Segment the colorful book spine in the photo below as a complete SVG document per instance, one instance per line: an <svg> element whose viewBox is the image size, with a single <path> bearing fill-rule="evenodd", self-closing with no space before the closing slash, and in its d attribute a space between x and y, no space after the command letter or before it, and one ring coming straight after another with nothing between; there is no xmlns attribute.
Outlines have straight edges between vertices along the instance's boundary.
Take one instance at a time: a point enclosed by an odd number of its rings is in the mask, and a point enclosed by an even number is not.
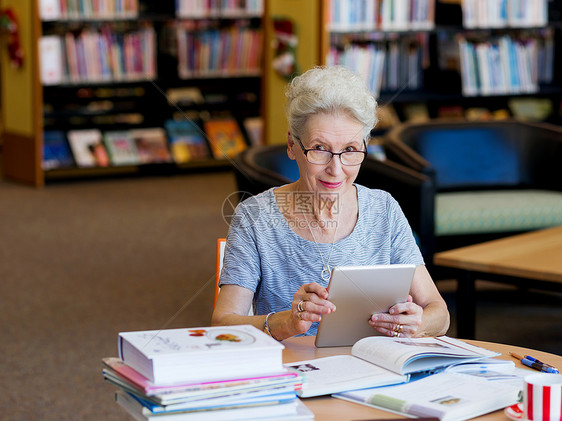
<svg viewBox="0 0 562 421"><path fill-rule="evenodd" d="M191 22L184 22L177 26L178 64L178 73L181 78L205 77L244 76L256 76L261 74L261 66L263 38L261 30L237 24L229 28L212 28L213 23L203 21L199 23Z"/></svg>
<svg viewBox="0 0 562 421"><path fill-rule="evenodd" d="M230 17L234 18L255 17L262 17L264 9L264 0L176 0L176 16L182 18L219 18Z"/></svg>
<svg viewBox="0 0 562 421"><path fill-rule="evenodd" d="M547 25L548 21L548 5L547 0L463 0L462 4L463 20L464 27L469 28L488 28L511 27L543 27Z"/></svg>
<svg viewBox="0 0 562 421"><path fill-rule="evenodd" d="M328 24L331 32L356 32L378 30L389 31L429 30L435 27L435 0L330 0L328 15Z"/></svg>
<svg viewBox="0 0 562 421"><path fill-rule="evenodd" d="M138 4L138 0L40 0L39 4L40 16L43 21L66 20L100 20L133 19L137 18L139 9Z"/></svg>
<svg viewBox="0 0 562 421"><path fill-rule="evenodd" d="M106 81L126 81L152 79L156 78L156 35L152 26L146 25L138 30L122 33L115 32L110 26L104 26L100 29L88 28L78 34L74 34L69 32L63 35L50 35L43 38L48 40L54 53L42 60L42 70L45 75L42 80L44 84L91 83ZM59 77L52 77L54 65L60 66L54 71L60 73ZM54 48L55 43L60 47ZM57 59L57 54L62 57ZM49 65L49 70L44 68Z"/></svg>

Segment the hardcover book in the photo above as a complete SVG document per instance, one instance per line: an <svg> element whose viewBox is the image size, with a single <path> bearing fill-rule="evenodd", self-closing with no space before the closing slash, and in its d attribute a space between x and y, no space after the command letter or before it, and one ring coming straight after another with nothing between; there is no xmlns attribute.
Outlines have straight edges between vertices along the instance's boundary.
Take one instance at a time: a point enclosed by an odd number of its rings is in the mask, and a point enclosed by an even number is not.
<svg viewBox="0 0 562 421"><path fill-rule="evenodd" d="M227 158L231 158L248 147L238 124L234 118L221 118L219 119L213 119L204 122L204 129L207 134L214 158L221 160Z"/></svg>
<svg viewBox="0 0 562 421"><path fill-rule="evenodd" d="M58 168L70 167L74 165L74 161L72 157L72 153L67 142L64 132L60 131L45 131L43 135L43 158L42 165L44 170L48 170Z"/></svg>
<svg viewBox="0 0 562 421"><path fill-rule="evenodd" d="M141 164L160 163L164 163L171 162L172 160L168 147L166 135L164 129L160 128L146 128L142 129L135 129L130 131L130 134L133 139L139 155L139 161Z"/></svg>
<svg viewBox="0 0 562 421"><path fill-rule="evenodd" d="M204 133L195 122L188 120L166 120L165 127L168 137L173 158L176 163L183 163L195 160L202 160L210 158L210 154L205 137Z"/></svg>
<svg viewBox="0 0 562 421"><path fill-rule="evenodd" d="M113 165L134 165L140 163L140 158L134 141L129 131L109 131L104 134L104 143L109 154L110 160Z"/></svg>
<svg viewBox="0 0 562 421"><path fill-rule="evenodd" d="M76 163L80 167L94 167L98 166L102 167L109 166L109 158L102 140L102 133L97 129L87 129L83 130L72 130L67 133L68 138Z"/></svg>
<svg viewBox="0 0 562 421"><path fill-rule="evenodd" d="M128 365L156 384L166 384L233 379L279 374L285 372L282 362L282 350L284 346L263 332L250 325L224 327L208 327L184 329L170 329L154 331L123 332L119 334L118 350L120 358Z"/></svg>

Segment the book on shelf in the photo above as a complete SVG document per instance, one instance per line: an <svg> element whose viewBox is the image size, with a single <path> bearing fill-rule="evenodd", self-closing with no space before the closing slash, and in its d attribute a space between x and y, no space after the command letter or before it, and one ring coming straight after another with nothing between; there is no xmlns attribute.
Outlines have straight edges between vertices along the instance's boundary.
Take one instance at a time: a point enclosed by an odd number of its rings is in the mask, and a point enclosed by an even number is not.
<svg viewBox="0 0 562 421"><path fill-rule="evenodd" d="M154 28L150 25L145 25L134 31L119 32L107 24L98 29L86 27L79 32L68 32L61 34L44 35L40 40L41 74L42 83L46 85L65 83L74 83L153 79L156 75L156 34Z"/></svg>
<svg viewBox="0 0 562 421"><path fill-rule="evenodd" d="M414 2L407 0L331 0L328 15L328 24L331 32L369 31L376 30L409 30L432 29L434 25L435 0L421 0Z"/></svg>
<svg viewBox="0 0 562 421"><path fill-rule="evenodd" d="M276 421L297 421L313 420L315 415L298 399L293 399L286 402L263 404L256 404L237 407L228 407L215 410L211 409L187 411L180 411L168 414L154 414L132 395L120 390L115 393L115 399L118 404L137 420L142 421L164 421L168 420L179 421L239 421L259 421L263 420Z"/></svg>
<svg viewBox="0 0 562 421"><path fill-rule="evenodd" d="M209 21L183 21L177 28L177 42L178 74L180 78L205 77L250 76L260 76L261 70L263 35L261 29L247 26L240 22L227 28L217 27L215 22Z"/></svg>
<svg viewBox="0 0 562 421"><path fill-rule="evenodd" d="M40 71L40 80L43 85L52 85L62 83L64 78L63 63L63 52L60 37L56 35L47 35L41 37L39 41Z"/></svg>
<svg viewBox="0 0 562 421"><path fill-rule="evenodd" d="M456 364L489 358L500 354L468 344L462 341L444 336L433 338L394 338L379 336L374 336L361 339L354 344L350 355L335 357L328 357L288 364L285 366L295 370L303 376L302 389L296 393L303 397L314 396L370 387L401 383L408 381L410 374L425 373L440 371L449 366Z"/></svg>
<svg viewBox="0 0 562 421"><path fill-rule="evenodd" d="M68 140L76 163L78 167L104 167L109 166L110 162L107 152L102 140L102 134L100 130L96 129L84 129L80 130L70 130L67 134Z"/></svg>
<svg viewBox="0 0 562 421"><path fill-rule="evenodd" d="M210 152L205 138L205 134L201 128L193 121L186 119L182 120L168 120L164 123L167 134L173 159L177 163L184 163L196 160L204 160L210 158Z"/></svg>
<svg viewBox="0 0 562 421"><path fill-rule="evenodd" d="M548 24L548 0L462 0L463 27L468 28L490 28L513 27L542 27Z"/></svg>
<svg viewBox="0 0 562 421"><path fill-rule="evenodd" d="M140 158L134 141L129 131L125 130L120 131L108 131L103 134L103 140L109 155L110 161L113 165L135 165L140 163Z"/></svg>
<svg viewBox="0 0 562 421"><path fill-rule="evenodd" d="M264 144L263 135L263 119L260 117L249 117L244 119L243 124L251 144L251 145L256 146Z"/></svg>
<svg viewBox="0 0 562 421"><path fill-rule="evenodd" d="M207 135L213 156L215 159L222 160L227 158L231 158L248 147L239 126L236 120L231 117L223 117L208 120L204 122L204 129Z"/></svg>
<svg viewBox="0 0 562 421"><path fill-rule="evenodd" d="M172 158L168 146L166 134L164 128L142 128L130 130L130 135L133 140L137 150L140 164L165 163L171 162Z"/></svg>
<svg viewBox="0 0 562 421"><path fill-rule="evenodd" d="M138 15L138 0L108 1L83 0L79 1L54 0L39 0L39 14L42 21L68 20L89 19L122 19L133 18Z"/></svg>
<svg viewBox="0 0 562 421"><path fill-rule="evenodd" d="M43 151L42 166L44 170L49 170L57 168L65 168L74 166L74 161L64 131L48 130L43 133Z"/></svg>
<svg viewBox="0 0 562 421"><path fill-rule="evenodd" d="M264 0L233 1L211 2L205 2L190 0L176 0L176 16L183 18L198 18L237 17L241 18L248 17L259 17L263 14Z"/></svg>
<svg viewBox="0 0 562 421"><path fill-rule="evenodd" d="M351 391L335 394L334 397L386 410L404 415L416 417L436 417L443 421L464 420L498 410L518 402L521 388L510 384L493 382L478 376L444 371L408 383L392 386Z"/></svg>
<svg viewBox="0 0 562 421"><path fill-rule="evenodd" d="M102 359L104 366L102 371L106 381L148 401L158 405L167 405L184 402L213 398L223 398L236 394L240 395L247 392L268 390L282 386L290 386L293 390L300 387L301 379L297 373L288 370L278 374L245 378L197 382L183 382L171 384L155 384L118 358L111 357Z"/></svg>
<svg viewBox="0 0 562 421"><path fill-rule="evenodd" d="M279 374L285 372L282 362L282 350L284 346L263 332L250 325L224 327L210 327L127 332L120 332L118 346L120 358L128 365L156 384L166 384L233 379Z"/></svg>

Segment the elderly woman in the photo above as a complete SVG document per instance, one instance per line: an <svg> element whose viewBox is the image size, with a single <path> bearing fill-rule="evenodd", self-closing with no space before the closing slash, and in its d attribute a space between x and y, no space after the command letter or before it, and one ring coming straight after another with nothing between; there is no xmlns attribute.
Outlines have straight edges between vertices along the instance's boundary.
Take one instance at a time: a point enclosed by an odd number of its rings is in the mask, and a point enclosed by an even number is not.
<svg viewBox="0 0 562 421"><path fill-rule="evenodd" d="M407 221L397 202L386 192L354 184L361 164L366 156L367 140L376 122L376 101L361 78L343 67L317 67L294 79L288 86L286 111L289 125L287 154L298 163L300 177L296 182L268 190L241 203L237 208L228 233L220 283L221 289L212 318L213 325L252 324L278 340L301 334L315 335L322 316L338 310L330 300L327 288L331 268L336 266L390 264L413 264L417 266L407 302L394 305L387 313L374 314L368 321L375 330L389 336L403 335L413 337L442 335L448 330L449 312L426 268ZM252 305L256 315L248 316Z"/></svg>

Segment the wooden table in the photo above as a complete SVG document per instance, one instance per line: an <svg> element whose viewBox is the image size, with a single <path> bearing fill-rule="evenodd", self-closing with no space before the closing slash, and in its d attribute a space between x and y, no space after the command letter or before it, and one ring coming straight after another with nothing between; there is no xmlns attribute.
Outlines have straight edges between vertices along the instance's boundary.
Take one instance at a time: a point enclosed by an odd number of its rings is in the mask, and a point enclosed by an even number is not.
<svg viewBox="0 0 562 421"><path fill-rule="evenodd" d="M475 280L480 279L510 283L523 286L527 288L549 289L562 290L562 226L531 232L438 253L434 257L434 264L459 270L457 293L456 292L457 310L458 336L465 338L474 338L475 332Z"/></svg>
<svg viewBox="0 0 562 421"><path fill-rule="evenodd" d="M315 421L334 421L386 419L399 419L404 417L393 413L327 396L322 397L306 398L302 400L315 415ZM314 337L295 337L287 339L282 342L286 347L283 352L283 362L287 363L318 358L333 355L350 354L351 347L315 348L314 343ZM558 367L562 367L562 356L547 353L514 346L471 340L467 340L469 343L502 353L499 358L516 361L516 366L526 368L519 362L510 357L509 353L513 352L522 355L531 355L548 364ZM509 420L502 411L496 411L477 418L477 420ZM538 373L534 370L529 369L529 374Z"/></svg>

